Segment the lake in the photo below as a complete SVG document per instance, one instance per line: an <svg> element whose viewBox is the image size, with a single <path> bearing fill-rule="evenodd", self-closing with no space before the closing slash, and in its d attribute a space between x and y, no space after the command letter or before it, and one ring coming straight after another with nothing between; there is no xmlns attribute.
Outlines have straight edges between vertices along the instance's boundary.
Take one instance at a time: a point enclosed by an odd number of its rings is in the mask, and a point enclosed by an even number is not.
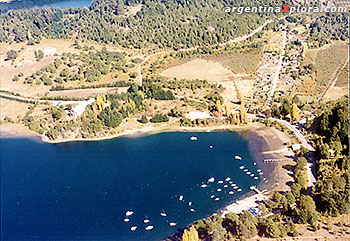
<svg viewBox="0 0 350 241"><path fill-rule="evenodd" d="M35 9L40 8L57 7L63 9L70 7L90 7L93 1L94 0L75 0L73 1L61 1L53 2L48 4L40 5L33 5L35 6L31 7Z"/></svg>
<svg viewBox="0 0 350 241"><path fill-rule="evenodd" d="M34 1L26 0L14 0L8 3L0 3L0 9L4 12L9 11L7 10L22 9L33 9L44 8L55 7L63 9L71 7L90 7L92 4L93 0L40 0Z"/></svg>
<svg viewBox="0 0 350 241"><path fill-rule="evenodd" d="M174 132L134 137L124 137L103 141L50 144L29 139L13 138L1 139L1 168L2 240L161 240L196 220L210 215L250 191L249 186L260 184L260 177L250 152L248 142L239 133L224 131L202 133ZM248 169L258 180L245 173L241 166ZM151 225L155 228L146 232L145 227ZM126 211L132 211L134 215L126 216ZM207 182L211 177L215 177L215 182ZM176 222L177 226L171 227L169 222ZM238 154L243 160L234 159ZM143 223L145 219L151 220L148 224ZM135 232L129 229L137 225ZM189 140L194 135L198 140ZM166 217L159 215L166 212ZM221 198L217 202L214 198ZM184 200L179 200L182 195Z"/></svg>

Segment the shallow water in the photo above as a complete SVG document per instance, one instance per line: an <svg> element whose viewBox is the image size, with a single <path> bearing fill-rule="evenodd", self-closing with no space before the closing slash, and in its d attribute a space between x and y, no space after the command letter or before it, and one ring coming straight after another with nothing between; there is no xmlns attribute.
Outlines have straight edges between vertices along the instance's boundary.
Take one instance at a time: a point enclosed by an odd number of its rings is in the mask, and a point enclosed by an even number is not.
<svg viewBox="0 0 350 241"><path fill-rule="evenodd" d="M209 215L250 191L249 186L260 184L260 176L249 152L248 144L237 132L220 132L202 133L175 132L137 137L127 137L95 142L77 142L57 144L42 143L28 139L1 139L2 240L159 240L170 235L180 228ZM255 180L238 167L243 165L259 178ZM243 191L239 192L223 180L228 177ZM143 220L147 217L154 229L146 232ZM199 187L211 177L215 177L216 181L205 188ZM131 210L135 213L129 217L130 221L126 224L124 220L126 210ZM221 198L216 202L209 196L214 195ZM168 222L177 222L176 227L169 227ZM139 227L134 233L129 228L135 225ZM193 203L192 207L196 212L190 212L189 201ZM199 137L197 141L190 141L191 136ZM234 160L235 155L241 156L242 160ZM184 195L184 201L177 200L180 195ZM165 212L168 217L161 217L160 212ZM235 195L227 194L233 190ZM216 184L221 179L223 184ZM221 192L216 191L221 187Z"/></svg>

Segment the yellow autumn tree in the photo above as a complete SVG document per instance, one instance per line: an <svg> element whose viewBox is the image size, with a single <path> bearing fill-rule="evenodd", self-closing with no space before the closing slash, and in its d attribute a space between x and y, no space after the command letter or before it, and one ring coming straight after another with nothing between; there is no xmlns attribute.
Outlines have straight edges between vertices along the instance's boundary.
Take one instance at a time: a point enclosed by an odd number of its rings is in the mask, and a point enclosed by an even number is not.
<svg viewBox="0 0 350 241"><path fill-rule="evenodd" d="M219 100L217 100L216 103L216 109L221 115L222 113L222 108L221 104Z"/></svg>
<svg viewBox="0 0 350 241"><path fill-rule="evenodd" d="M192 226L191 226L189 230L187 230L185 229L182 237L182 241L199 241L199 238L197 230Z"/></svg>
<svg viewBox="0 0 350 241"><path fill-rule="evenodd" d="M297 105L294 103L292 104L291 113L291 117L292 121L298 121L299 119L299 114Z"/></svg>
<svg viewBox="0 0 350 241"><path fill-rule="evenodd" d="M241 104L240 107L240 111L241 123L246 124L248 123L248 116L245 108L243 104Z"/></svg>
<svg viewBox="0 0 350 241"><path fill-rule="evenodd" d="M32 36L29 30L27 32L27 39L30 40L32 39Z"/></svg>
<svg viewBox="0 0 350 241"><path fill-rule="evenodd" d="M230 107L226 104L224 105L225 115L228 116L229 116L231 112L231 111Z"/></svg>

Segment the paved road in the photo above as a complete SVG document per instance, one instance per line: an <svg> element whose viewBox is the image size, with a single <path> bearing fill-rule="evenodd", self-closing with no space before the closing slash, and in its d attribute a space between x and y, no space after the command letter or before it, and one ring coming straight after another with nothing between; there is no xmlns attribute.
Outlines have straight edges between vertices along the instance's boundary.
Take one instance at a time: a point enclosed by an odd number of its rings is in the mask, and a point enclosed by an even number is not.
<svg viewBox="0 0 350 241"><path fill-rule="evenodd" d="M293 132L297 137L301 143L305 148L309 150L308 161L307 165L306 165L308 181L308 187L312 187L316 181L315 175L314 156L314 148L308 143L306 139L302 134L296 127L292 125L288 122L287 121L274 118L269 118L270 120L278 122L293 131Z"/></svg>
<svg viewBox="0 0 350 241"><path fill-rule="evenodd" d="M286 37L287 37L286 32L287 31L283 31L283 37L282 52L280 56L279 63L277 69L277 70L273 79L272 84L271 90L268 101L268 104L270 107L272 99L274 95L275 90L279 77L281 69L282 69L283 59L285 55Z"/></svg>

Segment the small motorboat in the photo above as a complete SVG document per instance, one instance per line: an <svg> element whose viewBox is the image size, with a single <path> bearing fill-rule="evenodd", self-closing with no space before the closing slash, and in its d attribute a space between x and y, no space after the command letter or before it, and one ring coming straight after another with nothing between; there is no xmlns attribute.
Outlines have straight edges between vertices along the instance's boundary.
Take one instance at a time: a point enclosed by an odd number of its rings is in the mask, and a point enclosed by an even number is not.
<svg viewBox="0 0 350 241"><path fill-rule="evenodd" d="M126 211L126 216L130 216L134 214L134 212L132 211Z"/></svg>
<svg viewBox="0 0 350 241"><path fill-rule="evenodd" d="M145 230L147 230L148 231L153 229L155 227L151 225L150 225L146 227L145 226Z"/></svg>
<svg viewBox="0 0 350 241"><path fill-rule="evenodd" d="M215 182L215 178L213 177L212 177L208 179L209 184L211 182Z"/></svg>
<svg viewBox="0 0 350 241"><path fill-rule="evenodd" d="M137 228L137 226L133 226L129 229L132 231L135 231Z"/></svg>
<svg viewBox="0 0 350 241"><path fill-rule="evenodd" d="M195 136L191 136L190 139L192 141L197 141L199 139Z"/></svg>
<svg viewBox="0 0 350 241"><path fill-rule="evenodd" d="M237 154L234 158L237 160L242 160L242 158L238 155Z"/></svg>

